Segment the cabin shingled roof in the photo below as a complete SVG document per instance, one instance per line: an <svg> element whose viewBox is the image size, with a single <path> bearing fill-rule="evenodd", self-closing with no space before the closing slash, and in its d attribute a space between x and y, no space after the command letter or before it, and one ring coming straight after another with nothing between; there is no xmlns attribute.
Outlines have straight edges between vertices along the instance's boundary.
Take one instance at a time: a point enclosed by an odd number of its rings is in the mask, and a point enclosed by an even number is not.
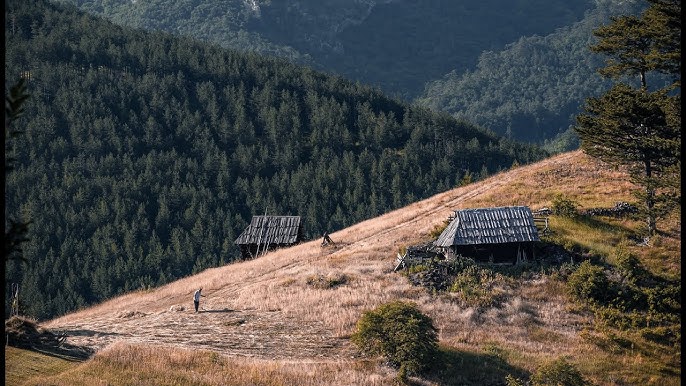
<svg viewBox="0 0 686 386"><path fill-rule="evenodd" d="M433 244L440 247L485 244L499 244L517 242L531 242L540 240L531 210L525 206L504 207L469 209L455 211L454 218Z"/></svg>
<svg viewBox="0 0 686 386"><path fill-rule="evenodd" d="M253 216L250 224L235 241L236 245L255 244L293 244L299 242L300 232L300 216Z"/></svg>

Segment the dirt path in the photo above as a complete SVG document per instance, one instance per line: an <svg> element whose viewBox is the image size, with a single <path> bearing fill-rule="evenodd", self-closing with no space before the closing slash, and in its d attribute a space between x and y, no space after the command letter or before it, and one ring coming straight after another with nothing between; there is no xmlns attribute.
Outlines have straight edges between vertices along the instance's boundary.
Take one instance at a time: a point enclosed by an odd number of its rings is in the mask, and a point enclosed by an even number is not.
<svg viewBox="0 0 686 386"><path fill-rule="evenodd" d="M202 310L197 314L191 311L165 311L151 314L135 313L114 318L105 318L88 321L82 324L72 324L60 326L60 330L66 333L71 344L100 349L116 341L126 341L132 343L159 344L189 348L205 349L229 355L274 359L323 357L333 359L350 358L353 354L344 339L336 338L318 321L303 323L278 311L268 312L259 312L255 310L239 310L221 309L219 310Z"/></svg>

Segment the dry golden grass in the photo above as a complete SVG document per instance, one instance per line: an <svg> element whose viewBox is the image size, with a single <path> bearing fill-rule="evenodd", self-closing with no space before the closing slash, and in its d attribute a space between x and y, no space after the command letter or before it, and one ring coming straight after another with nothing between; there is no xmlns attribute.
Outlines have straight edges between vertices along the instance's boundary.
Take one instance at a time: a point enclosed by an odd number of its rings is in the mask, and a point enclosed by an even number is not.
<svg viewBox="0 0 686 386"><path fill-rule="evenodd" d="M5 346L5 385L20 385L39 374L48 377L54 375L63 373L79 365L79 362L74 361L55 356L45 355L35 351L9 346Z"/></svg>
<svg viewBox="0 0 686 386"><path fill-rule="evenodd" d="M544 276L529 280L514 288L504 306L483 311L462 307L449 295L436 296L411 285L404 276L393 272L396 251L402 247L428 240L430 232L457 209L525 204L533 209L549 207L556 194L561 193L585 207L612 207L616 201L633 201L631 194L634 187L622 171L609 169L578 151L558 155L533 165L522 166L479 182L451 190L331 234L336 245L322 248L317 240L269 253L260 258L211 269L153 290L131 293L44 323L44 327L69 333L68 342L103 349L87 366L101 366L95 373L109 380L109 372L128 371L138 363L155 378L158 372L171 371L178 381L167 384L217 384L222 379L243 379L249 384L288 384L288 380L295 379L297 384L330 384L309 375L314 369L340 384L385 384L392 378L382 366L372 366L362 359L348 340L361 313L389 301L399 299L413 301L434 320L442 347L489 357L489 346L507 353L507 365L529 373L545 358L563 355L575 363L581 363L594 381L604 385L617 384L599 371L615 371L617 382L627 379L626 371L620 364L599 370L585 365L590 357L605 360L629 360L623 356L609 358L583 339L579 333L590 323L591 316L574 312L560 288ZM670 233L660 238L661 249L672 263L680 262L680 234L673 229L680 218L672 223ZM84 379L85 385L99 377L85 367L82 371L50 381L59 384L71 383L69 379ZM344 283L333 286L311 286L312 278L345 278ZM202 313L193 314L192 293L203 286ZM262 378L239 378L257 373L273 374ZM219 363L209 363L211 355L217 355ZM675 379L668 374L658 380ZM187 349L210 350L212 354ZM232 368L243 369L234 374Z"/></svg>
<svg viewBox="0 0 686 386"><path fill-rule="evenodd" d="M58 377L50 376L32 378L23 385L85 386L98 385L171 385L186 386L190 385L227 386L259 385L270 386L313 385L388 385L394 383L394 375L389 371L384 373L371 371L376 367L376 363L371 361L324 361L302 360L296 362L285 360L269 360L220 356L216 352L120 343L114 343L89 361L67 375Z"/></svg>

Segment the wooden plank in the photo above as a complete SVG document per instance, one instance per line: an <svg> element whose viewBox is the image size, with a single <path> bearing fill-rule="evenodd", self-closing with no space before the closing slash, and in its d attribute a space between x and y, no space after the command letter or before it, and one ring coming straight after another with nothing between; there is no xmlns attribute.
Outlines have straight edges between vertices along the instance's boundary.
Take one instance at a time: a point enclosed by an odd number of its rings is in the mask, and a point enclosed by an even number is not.
<svg viewBox="0 0 686 386"><path fill-rule="evenodd" d="M397 253L396 263L397 263L396 267L394 268L394 272L397 271L404 262L404 260L407 254L401 256L400 253Z"/></svg>

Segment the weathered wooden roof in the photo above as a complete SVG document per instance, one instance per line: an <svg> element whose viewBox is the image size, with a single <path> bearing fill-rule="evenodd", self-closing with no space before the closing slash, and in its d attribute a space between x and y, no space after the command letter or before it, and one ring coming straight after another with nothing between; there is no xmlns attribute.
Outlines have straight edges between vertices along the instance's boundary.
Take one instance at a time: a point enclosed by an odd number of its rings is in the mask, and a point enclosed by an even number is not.
<svg viewBox="0 0 686 386"><path fill-rule="evenodd" d="M515 242L525 242L540 241L531 210L525 206L468 209L455 211L455 217L434 243L436 246L443 247L462 245L491 244L499 244Z"/></svg>
<svg viewBox="0 0 686 386"><path fill-rule="evenodd" d="M253 216L250 224L235 241L235 244L241 245L246 244L273 244L292 244L298 242L300 237L300 216Z"/></svg>

